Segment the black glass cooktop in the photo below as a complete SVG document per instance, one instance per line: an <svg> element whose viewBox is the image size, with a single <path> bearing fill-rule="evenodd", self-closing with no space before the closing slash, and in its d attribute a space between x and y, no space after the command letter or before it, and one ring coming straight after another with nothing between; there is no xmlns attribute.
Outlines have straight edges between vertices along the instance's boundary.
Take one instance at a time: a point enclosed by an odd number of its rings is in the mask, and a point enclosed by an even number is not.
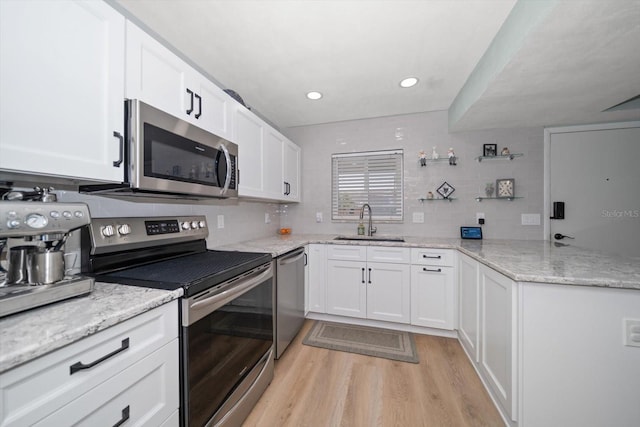
<svg viewBox="0 0 640 427"><path fill-rule="evenodd" d="M246 252L208 250L203 252L151 263L96 276L96 280L107 282L169 290L184 288L185 296L190 296L244 273L271 260L271 254Z"/></svg>

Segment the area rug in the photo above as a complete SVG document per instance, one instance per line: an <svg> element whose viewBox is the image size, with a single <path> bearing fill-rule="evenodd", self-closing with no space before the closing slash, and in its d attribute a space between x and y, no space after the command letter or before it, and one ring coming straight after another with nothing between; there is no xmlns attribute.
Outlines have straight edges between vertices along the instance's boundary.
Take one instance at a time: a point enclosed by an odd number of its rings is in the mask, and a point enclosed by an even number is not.
<svg viewBox="0 0 640 427"><path fill-rule="evenodd" d="M413 335L407 332L346 324L333 323L322 321L316 321L304 339L302 344L323 348L354 353L412 363L419 363Z"/></svg>

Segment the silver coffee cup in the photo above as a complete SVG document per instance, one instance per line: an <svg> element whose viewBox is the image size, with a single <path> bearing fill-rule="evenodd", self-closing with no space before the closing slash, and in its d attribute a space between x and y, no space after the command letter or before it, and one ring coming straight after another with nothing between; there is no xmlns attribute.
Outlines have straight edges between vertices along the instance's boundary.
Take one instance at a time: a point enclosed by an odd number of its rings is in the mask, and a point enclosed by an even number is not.
<svg viewBox="0 0 640 427"><path fill-rule="evenodd" d="M64 275L64 253L61 251L38 251L29 253L28 256L27 268L28 280L30 284L49 284L57 282L63 279Z"/></svg>
<svg viewBox="0 0 640 427"><path fill-rule="evenodd" d="M15 246L10 249L9 254L9 261L7 277L7 284L22 284L28 282L28 254L34 251L34 246Z"/></svg>

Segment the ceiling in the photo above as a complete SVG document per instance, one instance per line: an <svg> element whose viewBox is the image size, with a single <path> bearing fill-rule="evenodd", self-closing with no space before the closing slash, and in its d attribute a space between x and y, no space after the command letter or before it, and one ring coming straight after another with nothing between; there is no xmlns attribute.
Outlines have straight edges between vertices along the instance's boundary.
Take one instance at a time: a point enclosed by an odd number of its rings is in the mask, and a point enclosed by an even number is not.
<svg viewBox="0 0 640 427"><path fill-rule="evenodd" d="M234 89L249 107L280 128L429 111L450 110L450 127L453 131L505 127L559 125L640 119L638 108L601 113L608 108L640 94L640 0L596 1L576 1L450 0L261 0L114 0L126 13L175 49L224 88ZM411 88L400 88L399 81L407 76L419 77L419 83ZM311 102L304 95L311 90L323 92L323 99ZM530 4L546 5L532 12Z"/></svg>

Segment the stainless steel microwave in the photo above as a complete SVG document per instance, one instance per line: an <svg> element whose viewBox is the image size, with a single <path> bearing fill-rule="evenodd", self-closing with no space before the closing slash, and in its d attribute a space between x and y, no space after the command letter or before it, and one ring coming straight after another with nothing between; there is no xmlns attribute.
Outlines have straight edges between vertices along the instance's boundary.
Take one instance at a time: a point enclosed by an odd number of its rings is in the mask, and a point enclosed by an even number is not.
<svg viewBox="0 0 640 427"><path fill-rule="evenodd" d="M138 100L127 100L125 109L127 122L123 153L125 169L123 184L118 186L108 185L96 185L80 187L80 191L113 194L176 198L229 198L238 196L238 145L153 107Z"/></svg>

